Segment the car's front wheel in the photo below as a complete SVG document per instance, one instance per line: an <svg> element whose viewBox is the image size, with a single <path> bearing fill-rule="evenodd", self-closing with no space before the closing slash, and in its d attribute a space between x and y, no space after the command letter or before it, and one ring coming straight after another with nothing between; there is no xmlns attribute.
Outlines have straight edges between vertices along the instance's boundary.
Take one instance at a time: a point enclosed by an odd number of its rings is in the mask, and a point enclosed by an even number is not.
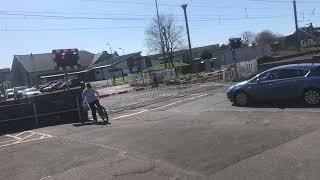
<svg viewBox="0 0 320 180"><path fill-rule="evenodd" d="M236 105L241 106L247 106L249 103L249 97L246 93L242 92L237 92L239 93L236 93L235 97L235 101Z"/></svg>
<svg viewBox="0 0 320 180"><path fill-rule="evenodd" d="M303 99L306 104L309 105L316 105L320 103L320 91L316 89L309 89L305 91L303 95Z"/></svg>

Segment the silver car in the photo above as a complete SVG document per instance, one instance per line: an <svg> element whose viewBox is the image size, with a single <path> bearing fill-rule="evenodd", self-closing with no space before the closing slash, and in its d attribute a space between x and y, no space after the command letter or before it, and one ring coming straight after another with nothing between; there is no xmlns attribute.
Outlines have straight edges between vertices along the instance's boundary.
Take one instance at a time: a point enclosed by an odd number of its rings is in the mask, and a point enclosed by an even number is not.
<svg viewBox="0 0 320 180"><path fill-rule="evenodd" d="M14 98L14 89L6 89L5 94L6 95L6 99L10 99Z"/></svg>
<svg viewBox="0 0 320 180"><path fill-rule="evenodd" d="M27 88L29 89L24 89L26 90L22 91L22 97L24 98L28 98L40 95L42 94L38 89L34 88Z"/></svg>

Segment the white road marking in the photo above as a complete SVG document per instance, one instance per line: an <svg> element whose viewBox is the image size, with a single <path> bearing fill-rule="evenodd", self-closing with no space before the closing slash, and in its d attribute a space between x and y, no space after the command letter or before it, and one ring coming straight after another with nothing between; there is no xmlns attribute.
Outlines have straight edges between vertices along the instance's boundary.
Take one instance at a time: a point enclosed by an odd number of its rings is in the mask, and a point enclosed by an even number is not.
<svg viewBox="0 0 320 180"><path fill-rule="evenodd" d="M31 134L15 142L18 143L19 143L29 138L30 137L31 137L36 134L32 132Z"/></svg>
<svg viewBox="0 0 320 180"><path fill-rule="evenodd" d="M168 105L163 106L156 108L150 110L152 111L157 110L167 107L174 105L183 101L176 101L176 102L168 104Z"/></svg>
<svg viewBox="0 0 320 180"><path fill-rule="evenodd" d="M113 146L101 145L102 144L92 143L88 141L85 141L77 139L70 138L64 137L59 137L70 141L74 141L86 144L100 147L111 150L116 151L117 151L119 156L126 157L127 152Z"/></svg>
<svg viewBox="0 0 320 180"><path fill-rule="evenodd" d="M47 139L52 137L54 137L48 134L40 133L39 133L31 131L25 131L25 132L17 134L16 136L10 135L4 135L7 137L14 138L14 140L10 140L5 142L0 142L0 143L4 145L1 145L0 148L5 147L13 145L20 144L28 142L36 141L38 140ZM41 135L41 137L38 137L34 139L32 139L26 140L29 138L33 138L31 137L35 135ZM18 135L20 136L26 133L30 133L28 136L21 138L22 137L18 137Z"/></svg>
<svg viewBox="0 0 320 180"><path fill-rule="evenodd" d="M191 100L196 98L205 97L203 96L208 96L208 94L203 94L198 96L185 99L182 101Z"/></svg>
<svg viewBox="0 0 320 180"><path fill-rule="evenodd" d="M10 135L5 135L5 136L17 139L21 139L21 138L16 136Z"/></svg>
<svg viewBox="0 0 320 180"><path fill-rule="evenodd" d="M113 120L121 119L124 118L136 115L149 111L150 110L141 110L143 111L138 111L140 112L130 114L117 117L112 119Z"/></svg>
<svg viewBox="0 0 320 180"><path fill-rule="evenodd" d="M12 140L10 140L2 142L0 142L0 144L3 144L11 142L16 141L16 139Z"/></svg>
<svg viewBox="0 0 320 180"><path fill-rule="evenodd" d="M25 133L29 133L29 131L24 131L26 132L22 132L16 135L16 137L18 137L24 134Z"/></svg>
<svg viewBox="0 0 320 180"><path fill-rule="evenodd" d="M42 178L39 180L44 180L50 178L51 178L51 176L47 176L47 177Z"/></svg>

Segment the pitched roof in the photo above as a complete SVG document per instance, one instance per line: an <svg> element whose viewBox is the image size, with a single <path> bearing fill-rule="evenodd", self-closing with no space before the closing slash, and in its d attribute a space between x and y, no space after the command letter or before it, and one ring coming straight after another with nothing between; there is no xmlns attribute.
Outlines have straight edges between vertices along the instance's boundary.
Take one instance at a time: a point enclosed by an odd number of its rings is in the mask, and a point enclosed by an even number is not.
<svg viewBox="0 0 320 180"><path fill-rule="evenodd" d="M100 63L93 65L93 68L104 66L110 66L115 65L124 61L128 59L137 55L140 55L141 53L142 52L137 52L135 53L129 54L121 56L117 56L106 60Z"/></svg>
<svg viewBox="0 0 320 180"><path fill-rule="evenodd" d="M110 54L105 51L102 52L97 54L95 54L93 59L92 64L97 64L108 59L112 58L114 55Z"/></svg>
<svg viewBox="0 0 320 180"><path fill-rule="evenodd" d="M54 61L54 55L51 53L45 53L44 54L40 54L20 55L15 55L14 58L21 63L21 64L25 69L26 71L31 72L35 72L48 71L55 70L56 65ZM86 51L79 51L79 64L82 66L87 66L91 65L94 56L95 55Z"/></svg>

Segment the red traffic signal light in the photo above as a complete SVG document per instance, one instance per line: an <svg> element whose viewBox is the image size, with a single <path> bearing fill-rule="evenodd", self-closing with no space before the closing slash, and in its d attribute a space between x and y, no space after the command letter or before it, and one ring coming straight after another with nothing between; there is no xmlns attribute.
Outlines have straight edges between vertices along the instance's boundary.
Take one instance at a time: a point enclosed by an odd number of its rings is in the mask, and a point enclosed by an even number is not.
<svg viewBox="0 0 320 180"><path fill-rule="evenodd" d="M60 57L60 61L64 61L65 59L65 53L62 53Z"/></svg>

